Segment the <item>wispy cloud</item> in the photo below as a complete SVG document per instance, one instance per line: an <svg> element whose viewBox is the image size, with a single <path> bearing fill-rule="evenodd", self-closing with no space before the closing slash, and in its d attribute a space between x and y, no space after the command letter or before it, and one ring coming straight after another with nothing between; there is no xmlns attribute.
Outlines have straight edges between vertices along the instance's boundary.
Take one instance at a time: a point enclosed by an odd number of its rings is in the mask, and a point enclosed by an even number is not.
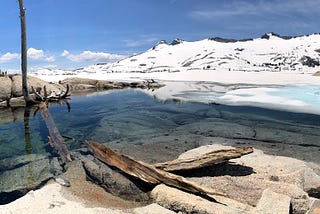
<svg viewBox="0 0 320 214"><path fill-rule="evenodd" d="M122 59L127 56L113 54L102 52L84 51L82 53L78 54L71 54L69 51L65 50L61 53L61 56L66 58L74 62L82 62L87 61L96 62L100 61L107 62L113 62Z"/></svg>
<svg viewBox="0 0 320 214"><path fill-rule="evenodd" d="M263 0L257 1L249 1L239 0L237 1L228 1L228 4L215 5L211 8L208 8L200 10L194 10L189 14L192 18L197 19L212 19L217 18L237 16L248 15L263 15L270 14L284 15L287 13L303 14L307 14L313 12L319 11L320 7L320 0L308 0L304 1L298 0L271 0L267 1Z"/></svg>
<svg viewBox="0 0 320 214"><path fill-rule="evenodd" d="M147 37L145 38L144 38L136 40L124 40L126 48L127 47L138 47L146 45L149 45L154 43L160 40L156 37Z"/></svg>

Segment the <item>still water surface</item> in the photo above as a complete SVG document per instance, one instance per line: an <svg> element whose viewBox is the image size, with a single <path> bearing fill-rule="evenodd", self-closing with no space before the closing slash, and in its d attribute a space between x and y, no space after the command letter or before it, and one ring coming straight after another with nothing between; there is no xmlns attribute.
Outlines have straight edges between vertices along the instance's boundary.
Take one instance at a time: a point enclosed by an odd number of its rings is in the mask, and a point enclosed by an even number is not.
<svg viewBox="0 0 320 214"><path fill-rule="evenodd" d="M189 136L202 142L221 142L234 145L249 144L273 153L296 157L320 163L319 157L320 147L320 115L296 113L244 106L233 106L209 104L194 102L160 101L142 92L129 89L125 90L99 93L78 97L74 97L69 101L71 108L69 112L66 105L50 107L49 110L70 150L82 147L85 140L92 140L113 145L127 144L131 151L138 145L154 144L163 136L175 135L175 141ZM30 118L17 118L15 122L0 123L0 160L11 157L35 153L44 153L50 150L47 141L48 131L39 112L34 117L31 113Z"/></svg>

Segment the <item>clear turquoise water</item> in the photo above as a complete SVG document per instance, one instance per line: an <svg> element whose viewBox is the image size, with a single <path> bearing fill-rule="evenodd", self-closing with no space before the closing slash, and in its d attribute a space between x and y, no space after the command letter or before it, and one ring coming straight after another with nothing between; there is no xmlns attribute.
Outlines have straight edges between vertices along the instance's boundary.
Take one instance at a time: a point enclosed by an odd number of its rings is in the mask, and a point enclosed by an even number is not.
<svg viewBox="0 0 320 214"><path fill-rule="evenodd" d="M89 96L73 97L70 101L71 110L69 113L66 105L49 107L49 110L59 130L68 146L71 150L82 147L85 140L94 140L102 143L115 142L121 143L124 142L128 143L140 140L148 144L148 140L158 136L163 136L178 128L182 131L189 133L188 126L193 124L211 121L225 122L229 124L244 125L253 128L265 129L272 134L272 128L276 127L278 131L281 131L299 134L299 142L294 141L297 139L287 139L287 142L297 144L312 144L316 148L320 147L320 142L316 140L318 135L320 136L320 116L311 114L301 114L244 106L233 106L206 104L195 102L185 102L183 103L171 101L162 102L144 93L132 90L122 90L105 93L97 93ZM25 128L26 123L22 118L13 122L0 124L0 160L6 158L33 153L41 153L48 152L50 149L47 143L48 132L39 112L35 116L29 116L29 135ZM298 94L289 88L287 92L293 96ZM220 132L214 133L219 136Z"/></svg>
<svg viewBox="0 0 320 214"><path fill-rule="evenodd" d="M320 86L318 85L296 85L294 86L290 86L279 88L278 90L271 92L269 92L269 94L275 96L286 97L288 98L302 101L307 104L315 108L319 108L320 106Z"/></svg>

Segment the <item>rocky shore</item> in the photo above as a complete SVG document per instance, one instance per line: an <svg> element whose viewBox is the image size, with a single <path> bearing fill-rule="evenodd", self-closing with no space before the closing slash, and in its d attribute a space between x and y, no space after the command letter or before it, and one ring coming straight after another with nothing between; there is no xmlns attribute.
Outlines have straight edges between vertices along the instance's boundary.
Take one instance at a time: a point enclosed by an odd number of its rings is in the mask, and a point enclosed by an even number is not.
<svg viewBox="0 0 320 214"><path fill-rule="evenodd" d="M233 144L240 145L236 139L240 139L244 142L255 142L258 147L264 142L270 149L277 150L277 155L268 155L257 149L253 153L226 163L200 169L182 172L183 176L200 185L222 192L225 196L212 196L217 201L212 201L207 198L191 194L163 184L156 186L146 186L129 177L113 167L109 167L95 158L85 147L72 152L73 161L65 174L59 165L57 158L47 154L33 154L4 159L0 161L0 197L4 205L0 205L0 213L47 213L68 212L93 213L224 213L320 213L320 167L318 162L310 163L317 151L310 153L310 158L304 161L288 157L278 156L281 152L285 154L285 147L280 151L273 145L281 142L281 146L291 146L300 145L300 137L305 134L303 130L299 132L295 126L288 127L289 123L283 124L288 130L284 135L274 135L275 130L283 127L274 127L272 123L268 129L261 127L253 127L249 124L237 124L228 122L227 118L241 118L241 114L233 115L226 112L215 112L220 116L218 120L208 119L207 123L182 124L169 134L152 139L147 136L132 144L112 142L107 143L124 153L151 164L172 159L183 152L178 158L184 159L212 151L231 147L221 146ZM130 87L135 88L151 89L163 86L151 80L142 82L116 82L78 78L66 79L58 84L45 82L31 76L28 81L35 88L43 88L44 84L51 93L64 89L67 83L70 87L73 95L102 90L119 89ZM24 106L21 89L21 76L1 76L0 92L1 106ZM7 122L14 121L24 116L23 108L3 108L0 117L0 122ZM58 176L71 182L71 187L60 186L52 181ZM107 118L101 125L97 133L104 132L108 127L108 135L114 130L105 123L111 119ZM310 148L309 142L317 142L318 136L315 129L313 133L308 131L309 141L305 142ZM154 126L154 122L150 121L150 125ZM288 138L288 143L282 140ZM232 144L230 139L235 139ZM205 115L209 117L209 111ZM149 143L143 144L143 140Z"/></svg>
<svg viewBox="0 0 320 214"><path fill-rule="evenodd" d="M21 107L25 106L22 90L22 79L21 75L15 74L11 75L1 75L0 78L0 107ZM29 75L27 79L28 83L28 89L30 93L32 90L32 86L35 90L39 90L43 88L43 86L46 86L49 93L57 93L66 90L64 86L59 84L46 82L38 78L30 76Z"/></svg>
<svg viewBox="0 0 320 214"><path fill-rule="evenodd" d="M52 93L56 94L60 94L66 90L66 85L69 84L71 91L74 95L80 95L86 93L104 90L121 89L128 88L132 88L153 89L162 87L163 85L153 80L148 81L132 82L111 81L103 80L97 80L85 78L68 78L64 80L59 81L59 83L47 82L36 77L28 76L27 80L29 92L32 92L32 87L37 91L43 92L43 87L46 86L47 91L49 95ZM16 74L10 75L4 75L0 74L0 107L24 107L25 105L22 90L22 79L21 75Z"/></svg>
<svg viewBox="0 0 320 214"><path fill-rule="evenodd" d="M320 166L292 158L278 156L266 155L260 150L255 149L253 153L231 161L227 163L205 168L200 170L183 172L183 176L200 185L212 188L225 194L225 196L213 196L216 202L162 184L148 190L137 189L136 182L126 176L103 164L88 153L84 156L84 151L73 152L74 160L69 167L68 171L62 176L70 181L72 187L63 187L57 184L50 182L38 190L32 191L17 200L5 205L0 205L0 213L13 213L21 211L33 213L55 213L62 211L85 213L162 213L282 213L320 213L320 184ZM217 144L200 147L186 152L180 155L179 159L197 156L211 151L228 148ZM39 162L35 160L33 164Z"/></svg>

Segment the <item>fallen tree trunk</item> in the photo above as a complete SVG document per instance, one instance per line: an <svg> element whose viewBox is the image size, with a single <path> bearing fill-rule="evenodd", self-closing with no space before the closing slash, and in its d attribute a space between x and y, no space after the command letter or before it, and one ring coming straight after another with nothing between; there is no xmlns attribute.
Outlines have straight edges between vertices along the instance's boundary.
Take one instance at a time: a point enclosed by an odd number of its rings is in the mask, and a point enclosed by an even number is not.
<svg viewBox="0 0 320 214"><path fill-rule="evenodd" d="M153 166L159 169L170 172L175 171L179 171L197 169L210 166L221 163L226 162L231 159L238 158L244 155L249 154L253 152L253 148L251 147L238 147L240 148L228 149L224 149L211 152L207 153L203 155L191 158L185 159L178 159L171 161L160 163L154 164Z"/></svg>
<svg viewBox="0 0 320 214"><path fill-rule="evenodd" d="M90 148L96 157L100 160L106 164L116 167L122 171L130 175L140 179L148 183L154 184L158 184L163 183L195 194L200 195L205 195L211 198L213 197L209 195L224 195L219 193L212 189L200 186L192 182L181 176L175 175L171 173L158 169L153 166L143 162L139 161L127 156L114 151L108 147L104 145L91 141L86 141L86 143Z"/></svg>
<svg viewBox="0 0 320 214"><path fill-rule="evenodd" d="M49 131L49 136L48 137L50 145L54 150L60 157L61 162L60 163L60 164L63 168L67 162L72 161L71 156L66 145L65 144L63 139L59 131L56 126L56 125L49 112L47 106L45 102L41 102L39 105L39 108L43 118Z"/></svg>

